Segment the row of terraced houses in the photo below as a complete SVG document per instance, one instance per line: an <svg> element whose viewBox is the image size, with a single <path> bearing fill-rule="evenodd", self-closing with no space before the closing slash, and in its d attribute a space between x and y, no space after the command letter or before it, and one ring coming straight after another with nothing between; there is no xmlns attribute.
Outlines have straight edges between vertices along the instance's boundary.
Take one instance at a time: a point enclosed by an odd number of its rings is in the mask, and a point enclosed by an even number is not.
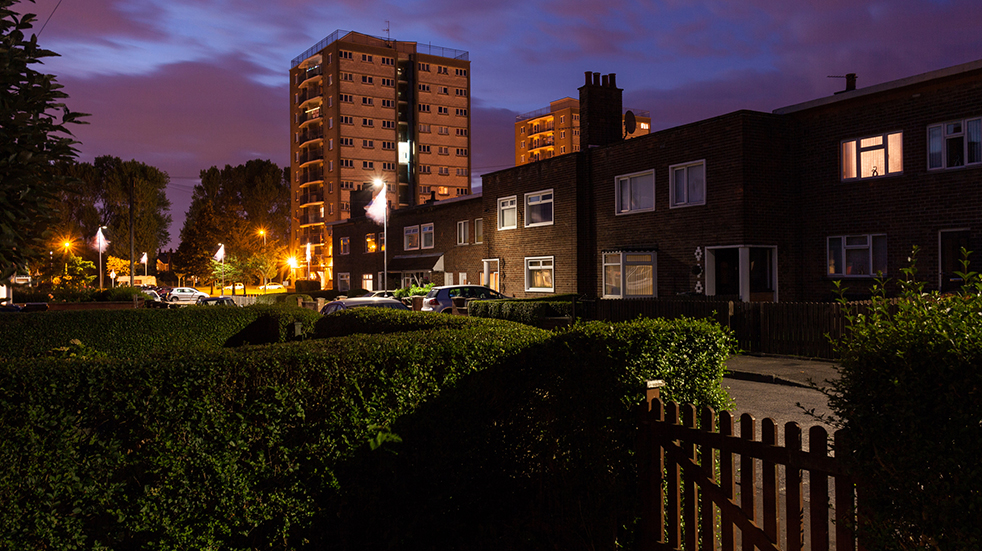
<svg viewBox="0 0 982 551"><path fill-rule="evenodd" d="M610 299L704 295L747 301L819 301L832 299L836 280L853 295L869 294L878 274L894 279L909 263L912 247L919 246L918 271L929 287L947 290L959 285L960 248L977 249L982 233L982 60L877 85L856 89L853 77L841 93L766 113L744 110L624 140L621 92L614 76L587 72L579 93L580 141L578 151L484 175L482 193L423 203L390 211L386 229L352 209L351 218L327 223L333 250L333 284L338 290L395 288L426 280L438 284L481 283L518 298L567 293Z"/></svg>

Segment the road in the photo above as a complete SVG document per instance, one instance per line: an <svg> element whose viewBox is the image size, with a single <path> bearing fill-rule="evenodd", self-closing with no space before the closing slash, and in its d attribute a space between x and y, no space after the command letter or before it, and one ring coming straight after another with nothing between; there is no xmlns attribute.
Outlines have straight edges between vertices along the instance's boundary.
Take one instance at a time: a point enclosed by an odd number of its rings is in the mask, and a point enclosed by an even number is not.
<svg viewBox="0 0 982 551"><path fill-rule="evenodd" d="M795 404L800 404L805 408L819 414L829 414L826 397L818 391L795 386L725 378L722 387L727 388L736 405L732 412L738 415L745 413L753 415L758 423L764 418L771 418L780 426L789 421L797 422L805 432L808 427L821 423L813 417L806 414L804 410ZM831 431L831 427L825 427Z"/></svg>

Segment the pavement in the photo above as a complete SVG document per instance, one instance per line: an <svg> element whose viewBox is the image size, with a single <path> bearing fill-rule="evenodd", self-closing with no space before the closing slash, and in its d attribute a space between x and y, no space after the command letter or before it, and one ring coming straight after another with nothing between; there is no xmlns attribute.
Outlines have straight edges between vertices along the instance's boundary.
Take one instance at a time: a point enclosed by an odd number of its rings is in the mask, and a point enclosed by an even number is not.
<svg viewBox="0 0 982 551"><path fill-rule="evenodd" d="M737 355L729 358L726 362L728 372L724 377L759 382L786 385L807 388L813 388L812 382L819 386L828 386L825 382L834 380L839 376L836 365L833 361L793 357L744 355Z"/></svg>

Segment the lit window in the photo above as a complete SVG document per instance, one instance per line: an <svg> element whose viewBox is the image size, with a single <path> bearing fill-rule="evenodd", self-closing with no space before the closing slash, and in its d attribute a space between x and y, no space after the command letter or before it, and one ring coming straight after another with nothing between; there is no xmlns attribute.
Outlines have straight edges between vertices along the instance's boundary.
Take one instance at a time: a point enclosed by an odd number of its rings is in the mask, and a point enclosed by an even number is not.
<svg viewBox="0 0 982 551"><path fill-rule="evenodd" d="M503 198L498 200L498 230L513 229L517 227L517 196Z"/></svg>
<svg viewBox="0 0 982 551"><path fill-rule="evenodd" d="M651 250L641 252L611 252L603 254L603 296L609 298L650 297L656 296L655 275L655 265L656 253Z"/></svg>
<svg viewBox="0 0 982 551"><path fill-rule="evenodd" d="M828 250L828 275L847 277L873 277L879 274L885 275L887 271L887 250L886 235L880 234L858 235L835 236L829 237L827 242Z"/></svg>
<svg viewBox="0 0 982 551"><path fill-rule="evenodd" d="M672 207L699 205L705 204L705 161L699 161L692 163L676 165L669 167L670 179L670 203Z"/></svg>
<svg viewBox="0 0 982 551"><path fill-rule="evenodd" d="M419 235L420 226L410 226L404 228L404 250L416 250L420 248Z"/></svg>
<svg viewBox="0 0 982 551"><path fill-rule="evenodd" d="M928 127L928 169L955 168L975 164L982 163L982 119L977 118L935 125Z"/></svg>
<svg viewBox="0 0 982 551"><path fill-rule="evenodd" d="M528 227L548 225L552 225L554 221L553 204L553 193L551 189L546 191L533 193L525 195L525 226Z"/></svg>
<svg viewBox="0 0 982 551"><path fill-rule="evenodd" d="M654 210L655 206L654 199L654 170L650 171L617 177L615 189L616 213L621 214Z"/></svg>
<svg viewBox="0 0 982 551"><path fill-rule="evenodd" d="M339 240L339 247L341 255L346 255L350 253L349 244L349 237L340 237Z"/></svg>
<svg viewBox="0 0 982 551"><path fill-rule="evenodd" d="M554 292L554 257L531 257L525 259L526 270L525 287L525 291L531 291Z"/></svg>
<svg viewBox="0 0 982 551"><path fill-rule="evenodd" d="M373 274L363 274L362 279L362 289L369 291L374 291L373 278Z"/></svg>
<svg viewBox="0 0 982 551"><path fill-rule="evenodd" d="M903 171L902 132L896 132L853 140L845 141L841 143L842 180L863 179L899 174Z"/></svg>
<svg viewBox="0 0 982 551"><path fill-rule="evenodd" d="M373 253L377 252L377 242L374 233L370 233L365 235L365 253Z"/></svg>

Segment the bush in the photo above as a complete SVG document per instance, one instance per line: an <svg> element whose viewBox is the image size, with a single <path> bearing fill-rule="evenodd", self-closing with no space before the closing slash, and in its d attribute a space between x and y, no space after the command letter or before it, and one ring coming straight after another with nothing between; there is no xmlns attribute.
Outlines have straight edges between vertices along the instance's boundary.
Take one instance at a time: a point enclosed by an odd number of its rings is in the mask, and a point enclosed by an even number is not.
<svg viewBox="0 0 982 551"><path fill-rule="evenodd" d="M316 338L338 337L356 334L379 334L436 329L459 329L469 327L485 327L491 329L513 326L512 322L500 322L496 320L485 320L463 316L439 315L426 312L408 312L384 308L358 308L322 317L315 323L312 336Z"/></svg>
<svg viewBox="0 0 982 551"><path fill-rule="evenodd" d="M5 346L0 348L0 359L42 357L54 349L69 346L72 339L112 357L126 357L162 353L184 354L250 343L254 344L284 342L292 336L293 322L303 322L304 332L309 332L320 317L318 313L297 307L256 305L244 308L228 308L191 306L179 309L92 310L48 312L0 316L0 332L6 336Z"/></svg>
<svg viewBox="0 0 982 551"><path fill-rule="evenodd" d="M313 297L308 294L280 293L260 295L256 297L256 304L261 304L270 305L277 304L282 305L297 306L297 298L301 299L305 302L313 302Z"/></svg>
<svg viewBox="0 0 982 551"><path fill-rule="evenodd" d="M483 301L472 301L468 303L468 315L478 317L502 319L532 325L538 325L544 318L555 317L574 317L574 301L577 296L568 294L542 298L493 300Z"/></svg>
<svg viewBox="0 0 982 551"><path fill-rule="evenodd" d="M297 293L306 294L317 291L321 290L321 285L320 281L316 280L305 280L301 279L296 281L294 285Z"/></svg>
<svg viewBox="0 0 982 551"><path fill-rule="evenodd" d="M916 264L905 271L900 300L887 301L881 284L877 285L869 312L851 317L847 334L837 345L840 377L827 390L830 407L849 434L848 449L836 451L836 457L844 457L863 494L867 517L859 529L867 549L922 549L957 550L982 548L982 432L982 315L982 287L976 274L964 274L968 282L962 295L923 293L923 284L916 282Z"/></svg>

